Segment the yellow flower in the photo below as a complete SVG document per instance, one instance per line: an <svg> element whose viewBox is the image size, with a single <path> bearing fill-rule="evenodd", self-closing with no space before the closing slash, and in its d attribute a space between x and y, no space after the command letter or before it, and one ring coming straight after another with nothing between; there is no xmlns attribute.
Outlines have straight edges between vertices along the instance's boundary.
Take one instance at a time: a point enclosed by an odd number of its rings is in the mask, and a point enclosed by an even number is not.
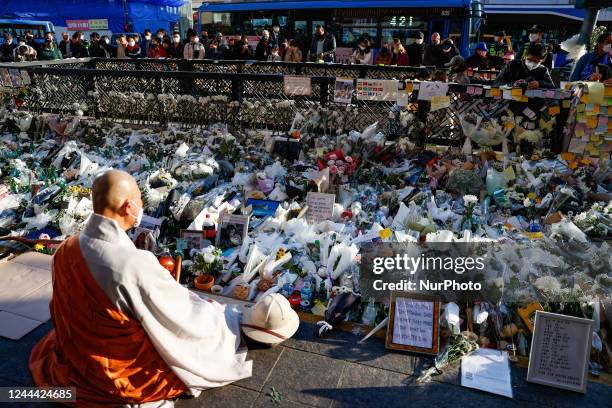
<svg viewBox="0 0 612 408"><path fill-rule="evenodd" d="M38 252L44 251L45 247L43 244L39 243L38 243L34 245L34 250Z"/></svg>

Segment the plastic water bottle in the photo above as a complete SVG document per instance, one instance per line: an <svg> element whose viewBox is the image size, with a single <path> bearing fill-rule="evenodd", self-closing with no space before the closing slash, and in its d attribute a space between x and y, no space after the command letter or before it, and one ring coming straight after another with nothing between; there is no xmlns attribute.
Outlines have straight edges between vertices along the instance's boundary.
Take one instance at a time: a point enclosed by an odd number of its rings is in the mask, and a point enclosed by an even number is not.
<svg viewBox="0 0 612 408"><path fill-rule="evenodd" d="M372 298L369 298L368 304L365 309L362 316L361 323L365 325L372 326L374 326L376 321L377 314L377 310L374 302L374 298L370 297Z"/></svg>

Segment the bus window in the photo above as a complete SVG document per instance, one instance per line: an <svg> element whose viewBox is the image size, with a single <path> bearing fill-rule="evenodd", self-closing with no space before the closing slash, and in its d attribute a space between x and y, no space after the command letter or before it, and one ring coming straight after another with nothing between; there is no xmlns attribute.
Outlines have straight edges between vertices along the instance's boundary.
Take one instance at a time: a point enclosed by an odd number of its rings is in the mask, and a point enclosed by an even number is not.
<svg viewBox="0 0 612 408"><path fill-rule="evenodd" d="M459 49L461 44L462 30L463 25L462 21L458 20L452 20L450 22L448 38L452 39L455 45L456 45Z"/></svg>
<svg viewBox="0 0 612 408"><path fill-rule="evenodd" d="M377 31L377 18L359 18L343 17L340 22L341 26L341 34L339 40L339 45L345 47L355 47L361 38L368 38L374 47L378 44Z"/></svg>
<svg viewBox="0 0 612 408"><path fill-rule="evenodd" d="M395 16L390 16L382 17L381 23L382 31L382 42L387 42L391 43L393 38L399 38L404 45L407 44L407 40L409 39L413 32L418 31L427 32L426 27L426 23L420 16L400 15Z"/></svg>

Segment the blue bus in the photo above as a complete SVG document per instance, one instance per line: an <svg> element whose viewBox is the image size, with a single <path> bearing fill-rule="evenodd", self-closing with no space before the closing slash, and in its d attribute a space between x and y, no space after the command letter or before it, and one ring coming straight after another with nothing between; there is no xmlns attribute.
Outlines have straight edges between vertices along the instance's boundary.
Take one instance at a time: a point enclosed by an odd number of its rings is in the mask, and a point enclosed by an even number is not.
<svg viewBox="0 0 612 408"><path fill-rule="evenodd" d="M413 31L423 31L426 44L433 32L439 32L442 38L452 38L463 55L469 55L470 37L474 38L474 32L478 26L475 22L483 18L482 3L477 0L318 0L299 1L285 0L243 1L237 0L232 2L204 3L199 9L198 25L200 30L207 30L211 36L217 31L227 35L259 35L262 30L278 24L284 37L297 39L305 45L309 44L318 23L335 33L338 47L354 47L362 36L369 37L376 48L386 41L390 42L394 37L399 37L404 45Z"/></svg>
<svg viewBox="0 0 612 408"><path fill-rule="evenodd" d="M34 41L42 44L44 41L44 34L47 32L55 32L54 26L51 22L47 21L24 20L20 19L0 19L0 45L4 44L5 40L4 35L10 33L15 41L20 37L25 35L26 30L30 30L34 37Z"/></svg>

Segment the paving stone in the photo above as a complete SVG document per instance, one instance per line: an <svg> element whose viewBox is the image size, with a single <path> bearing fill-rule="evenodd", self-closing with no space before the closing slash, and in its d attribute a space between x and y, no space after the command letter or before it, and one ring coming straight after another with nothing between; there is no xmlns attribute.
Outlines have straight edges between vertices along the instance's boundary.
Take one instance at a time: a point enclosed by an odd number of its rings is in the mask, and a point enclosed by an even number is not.
<svg viewBox="0 0 612 408"><path fill-rule="evenodd" d="M10 354L0 360L0 378L11 380L23 386L33 386L34 384L28 366L29 357L32 349L38 341L52 329L52 322L46 322L13 344L9 344ZM3 349L2 354L6 353Z"/></svg>
<svg viewBox="0 0 612 408"><path fill-rule="evenodd" d="M259 392L261 391L268 376L284 350L282 346L280 346L269 348L254 348L258 345L249 344L249 348L247 360L253 360L253 366L252 377L234 383L239 386Z"/></svg>
<svg viewBox="0 0 612 408"><path fill-rule="evenodd" d="M337 330L329 333L326 337L321 339L315 335L316 325L302 322L297 333L282 345L286 347L322 355L333 358L398 372L406 374L413 374L416 356L409 354L385 349L384 341L377 338L371 338L361 344L357 344L366 334L355 335L351 333Z"/></svg>
<svg viewBox="0 0 612 408"><path fill-rule="evenodd" d="M297 402L288 400L284 395L281 396L281 400L278 402L273 402L271 399L269 390L265 393L260 393L252 408L309 408L313 405L307 405Z"/></svg>
<svg viewBox="0 0 612 408"><path fill-rule="evenodd" d="M246 408L251 407L259 395L257 392L230 384L224 387L216 388L203 391L199 397L187 399L177 399L175 403L175 408Z"/></svg>
<svg viewBox="0 0 612 408"><path fill-rule="evenodd" d="M332 401L331 396L336 389L346 362L319 355L288 348L284 350L262 391L267 394L273 386L285 399L319 407L328 407Z"/></svg>

